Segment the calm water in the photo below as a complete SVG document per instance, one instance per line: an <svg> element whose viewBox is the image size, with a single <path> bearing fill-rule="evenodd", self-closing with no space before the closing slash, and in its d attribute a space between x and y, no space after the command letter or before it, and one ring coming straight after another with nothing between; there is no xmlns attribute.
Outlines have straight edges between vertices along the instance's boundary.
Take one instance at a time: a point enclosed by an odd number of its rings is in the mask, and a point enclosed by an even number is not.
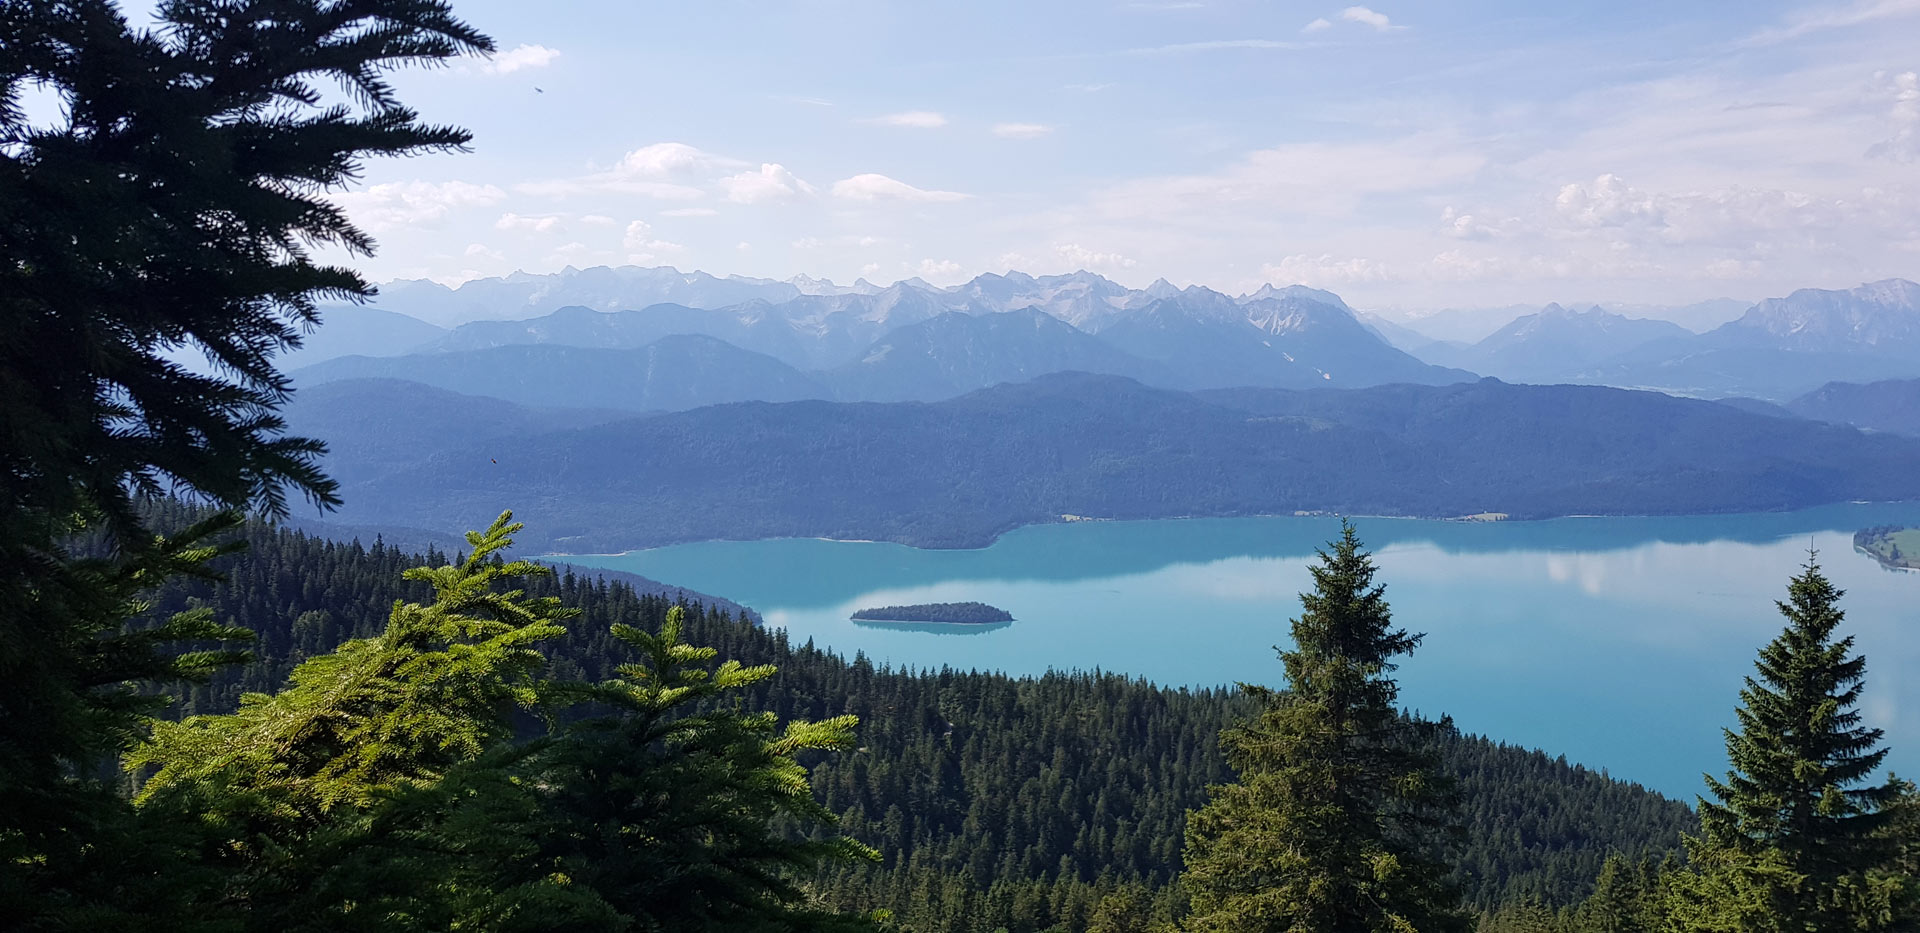
<svg viewBox="0 0 1920 933"><path fill-rule="evenodd" d="M1451 713L1462 729L1537 748L1691 799L1702 771L1724 771L1722 736L1755 653L1783 624L1773 605L1812 544L1845 597L1849 628L1870 660L1864 708L1871 723L1887 730L1895 771L1920 772L1920 574L1891 572L1851 548L1851 532L1878 523L1920 524L1920 505L1853 505L1782 514L1638 519L1599 518L1491 525L1363 518L1358 530L1376 556L1397 622L1428 637L1399 671L1403 703L1425 713ZM1314 548L1338 531L1332 518L1260 518L1067 524L1022 528L984 550L948 551L806 539L703 543L616 555L566 558L573 563L631 571L751 605L794 638L897 666L995 669L1023 675L1078 667L1123 672L1170 684L1277 683L1282 675L1271 646L1284 641ZM859 607L973 600L1008 609L1018 621L986 630L860 625L847 619Z"/></svg>

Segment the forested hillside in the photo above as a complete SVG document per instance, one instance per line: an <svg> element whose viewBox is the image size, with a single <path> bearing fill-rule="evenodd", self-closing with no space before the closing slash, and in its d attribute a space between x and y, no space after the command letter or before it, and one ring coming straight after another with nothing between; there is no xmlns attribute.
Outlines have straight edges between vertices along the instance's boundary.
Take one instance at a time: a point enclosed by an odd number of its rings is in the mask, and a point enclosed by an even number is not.
<svg viewBox="0 0 1920 933"><path fill-rule="evenodd" d="M1385 386L1352 391L1244 389L1188 393L1154 389L1120 377L1068 374L1003 385L939 403L743 403L520 437L420 449L409 446L411 420L429 432L467 401L449 396L379 421L329 415L326 401L296 409L293 425L341 445L333 470L361 481L345 487L344 521L447 530L483 525L503 508L521 508L535 523L523 545L573 553L597 553L695 540L801 536L885 540L922 546L977 547L1022 524L1058 521L1063 514L1120 519L1293 513L1298 510L1441 517L1500 511L1519 519L1579 514L1673 514L1781 510L1849 500L1899 500L1920 497L1920 440L1801 420L1764 417L1710 402L1590 386L1511 386L1494 381L1450 386Z"/></svg>
<svg viewBox="0 0 1920 933"><path fill-rule="evenodd" d="M1248 708L1236 691L1170 689L1112 673L1065 672L1031 680L981 672L888 670L787 642L783 634L695 605L686 637L747 665L777 664L780 673L750 690L744 703L790 720L859 715L858 752L812 759L814 792L842 821L842 831L879 849L884 859L878 866L835 865L818 881L834 907L862 911L885 906L914 930L1083 929L1098 910L1170 911L1186 812L1203 800L1206 786L1230 778L1214 737ZM1470 903L1488 909L1526 894L1558 907L1584 898L1608 854L1659 855L1674 851L1693 818L1686 806L1548 755L1466 735L1442 743L1447 769L1460 778L1468 836L1458 864ZM398 572L416 559L392 549L324 541L255 521L245 528L246 550L222 561L226 582L175 579L158 592L155 614L201 605L256 632L256 661L189 690L175 714L231 710L242 692L274 689L298 662L383 628L392 600L426 598L424 584L402 580ZM657 630L672 601L632 587L571 575L530 581L529 593L584 610L551 649L553 676L603 680L623 658L608 634L615 621Z"/></svg>

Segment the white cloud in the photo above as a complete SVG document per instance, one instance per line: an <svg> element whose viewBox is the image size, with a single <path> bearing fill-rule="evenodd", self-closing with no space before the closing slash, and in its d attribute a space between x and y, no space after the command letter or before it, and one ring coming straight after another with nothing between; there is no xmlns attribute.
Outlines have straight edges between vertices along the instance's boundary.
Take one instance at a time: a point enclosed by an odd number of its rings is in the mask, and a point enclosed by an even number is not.
<svg viewBox="0 0 1920 933"><path fill-rule="evenodd" d="M376 184L362 191L342 193L334 196L335 201L358 224L375 231L414 226L429 226L441 220L453 209L494 204L506 198L505 192L493 185L477 185L458 181L436 182L416 181Z"/></svg>
<svg viewBox="0 0 1920 933"><path fill-rule="evenodd" d="M1321 31L1329 28L1333 25L1331 21L1323 17L1317 17L1306 24L1301 31L1304 33L1311 33Z"/></svg>
<svg viewBox="0 0 1920 933"><path fill-rule="evenodd" d="M908 111L866 119L859 122L875 125L911 128L937 128L945 126L948 122L947 118L938 112L926 111Z"/></svg>
<svg viewBox="0 0 1920 933"><path fill-rule="evenodd" d="M538 45L522 44L511 50L495 55L480 66L483 71L490 74L507 74L526 69L545 67L562 54L557 50Z"/></svg>
<svg viewBox="0 0 1920 933"><path fill-rule="evenodd" d="M506 257L502 252L480 243L472 243L465 248L464 255L468 257L477 257L497 261L504 261Z"/></svg>
<svg viewBox="0 0 1920 933"><path fill-rule="evenodd" d="M815 189L779 164L768 163L762 165L758 171L749 171L721 178L718 183L728 201L747 204L790 200L800 196L813 194Z"/></svg>
<svg viewBox="0 0 1920 933"><path fill-rule="evenodd" d="M1285 257L1277 263L1264 264L1260 271L1268 281L1280 284L1302 284L1315 287L1331 287L1355 284L1369 284L1393 280L1399 277L1386 265L1371 259L1356 257L1341 259L1329 254L1318 255L1297 254Z"/></svg>
<svg viewBox="0 0 1920 933"><path fill-rule="evenodd" d="M1136 265L1135 260L1117 253L1096 251L1085 248L1076 243L1056 244L1054 251L1058 257L1078 269L1114 269L1131 268Z"/></svg>
<svg viewBox="0 0 1920 933"><path fill-rule="evenodd" d="M611 168L573 178L527 183L516 186L516 191L539 196L560 197L584 194L632 194L666 200L696 200L706 196L701 187L719 173L744 168L748 163L712 154L680 142L662 142L629 151Z"/></svg>
<svg viewBox="0 0 1920 933"><path fill-rule="evenodd" d="M1053 127L1045 124L1009 122L996 124L992 129L992 134L1003 138L1022 139L1035 138L1047 135L1053 131Z"/></svg>
<svg viewBox="0 0 1920 933"><path fill-rule="evenodd" d="M681 244L654 238L650 224L641 220L634 220L626 227L621 245L629 252L628 262L643 265L657 261L661 252L678 252L684 249Z"/></svg>
<svg viewBox="0 0 1920 933"><path fill-rule="evenodd" d="M919 276L934 284L949 284L962 279L962 268L958 263L948 260L924 259L917 268Z"/></svg>
<svg viewBox="0 0 1920 933"><path fill-rule="evenodd" d="M608 216L596 214L588 214L580 217L579 220L583 223L593 226L613 226L617 225L617 221L613 218Z"/></svg>
<svg viewBox="0 0 1920 933"><path fill-rule="evenodd" d="M1445 236L1456 239L1483 240L1509 235L1522 222L1516 217L1497 222L1489 221L1477 214L1460 211L1449 205L1442 213L1440 232Z"/></svg>
<svg viewBox="0 0 1920 933"><path fill-rule="evenodd" d="M861 201L895 200L917 202L950 202L968 199L969 195L950 191L920 189L882 174L866 173L835 182L831 189L834 196L845 199Z"/></svg>
<svg viewBox="0 0 1920 933"><path fill-rule="evenodd" d="M1637 247L1660 248L1687 245L1743 250L1807 250L1822 247L1824 239L1844 229L1865 226L1871 213L1863 208L1877 199L1868 191L1853 199L1825 198L1791 190L1741 186L1669 192L1646 191L1632 187L1613 174L1603 174L1590 183L1563 185L1553 202L1554 216L1569 230L1598 238L1617 250ZM1884 196L1878 206L1898 212L1900 206Z"/></svg>
<svg viewBox="0 0 1920 933"><path fill-rule="evenodd" d="M529 216L508 212L501 215L494 225L495 229L504 230L513 230L544 233L551 232L558 228L561 219L556 215Z"/></svg>
<svg viewBox="0 0 1920 933"><path fill-rule="evenodd" d="M715 216L719 214L718 210L706 207L689 207L683 208L666 209L659 212L661 216L672 217L694 217Z"/></svg>
<svg viewBox="0 0 1920 933"><path fill-rule="evenodd" d="M751 243L747 241L740 241L736 246L736 250L743 252L751 251L753 247Z"/></svg>
<svg viewBox="0 0 1920 933"><path fill-rule="evenodd" d="M587 244L576 241L571 241L555 248L550 255L550 261L571 264L585 260L590 257L597 255L599 252Z"/></svg>
<svg viewBox="0 0 1920 933"><path fill-rule="evenodd" d="M1901 162L1912 162L1920 157L1920 73L1909 71L1897 74L1877 73L1874 78L1882 85L1882 92L1891 98L1893 102L1889 118L1894 130L1892 136L1869 147L1866 154L1869 158L1886 158Z"/></svg>
<svg viewBox="0 0 1920 933"><path fill-rule="evenodd" d="M735 160L720 157L683 143L665 142L649 145L626 153L619 161L615 170L630 177L651 178L670 178L705 172L740 164Z"/></svg>
<svg viewBox="0 0 1920 933"><path fill-rule="evenodd" d="M622 242L623 247L631 251L676 251L684 248L679 244L654 238L651 225L642 220L634 220L626 227Z"/></svg>
<svg viewBox="0 0 1920 933"><path fill-rule="evenodd" d="M1364 6L1351 6L1344 9L1340 14L1341 19L1369 26L1381 31L1386 31L1396 28L1388 16Z"/></svg>
<svg viewBox="0 0 1920 933"><path fill-rule="evenodd" d="M1599 175L1591 184L1567 184L1560 189L1554 203L1556 214L1578 226L1589 227L1618 227L1633 224L1663 225L1662 211L1652 195L1630 187L1612 173Z"/></svg>

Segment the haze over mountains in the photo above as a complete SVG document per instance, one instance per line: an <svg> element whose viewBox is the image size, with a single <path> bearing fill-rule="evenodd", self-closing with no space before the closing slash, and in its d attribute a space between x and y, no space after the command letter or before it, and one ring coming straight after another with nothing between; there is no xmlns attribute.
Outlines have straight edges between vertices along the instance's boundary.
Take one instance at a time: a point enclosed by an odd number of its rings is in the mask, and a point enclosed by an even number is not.
<svg viewBox="0 0 1920 933"><path fill-rule="evenodd" d="M983 544L1011 526L1072 516L1137 518L1327 510L1429 516L1738 511L1794 508L1845 499L1920 498L1920 431L1912 417L1920 378L1920 286L1896 279L1847 290L1805 290L1759 303L1706 333L1601 308L1552 305L1520 314L1472 344L1427 340L1403 323L1356 312L1334 293L1294 285L1235 296L1198 286L1130 289L1097 275L987 275L953 288L725 278L655 269L596 269L441 287L407 282L383 298L455 325L444 329L385 309L341 312L329 346L386 353L335 356L298 370L290 424L334 445L330 468L347 483L347 521L445 530L476 521L510 491L542 513L543 547L595 551L706 538L820 534L943 546ZM1911 377L1913 382L1822 385L1859 374Z"/></svg>
<svg viewBox="0 0 1920 933"><path fill-rule="evenodd" d="M336 447L328 467L343 479L343 522L437 529L465 527L511 503L533 517L528 544L562 551L597 552L703 539L802 536L880 539L924 546L980 546L1017 525L1081 516L1125 519L1291 513L1298 510L1447 517L1494 511L1525 519L1570 514L1676 514L1789 509L1842 500L1920 498L1920 439L1745 412L1719 403L1601 387L1507 385L1494 380L1447 386L1390 386L1344 391L1247 388L1190 393L1153 388L1116 376L1057 374L931 403L751 402L609 421L599 414L538 414L431 388L351 380L303 391L287 412L294 431L313 431ZM479 422L467 439L428 445L418 441L474 412ZM382 404L395 413L374 423L353 414ZM512 433L542 419L554 428L530 436Z"/></svg>
<svg viewBox="0 0 1920 933"><path fill-rule="evenodd" d="M1407 322L1355 311L1333 293L1294 285L1232 296L1200 286L1179 288L1163 280L1135 290L1089 272L1037 277L1013 271L939 289L913 278L882 287L861 280L850 286L802 277L787 281L679 272L669 268L599 268L475 281L452 289L429 282L390 282L375 309L329 309L330 323L292 361L302 385L351 378L406 378L462 392L481 391L530 405L584 404L638 411L683 409L739 399L931 400L1053 372L1082 371L1124 376L1157 386L1186 390L1243 386L1352 388L1395 383L1442 385L1488 375L1512 382L1615 385L1704 397L1748 396L1783 403L1830 382L1920 377L1920 286L1896 278L1847 290L1806 289L1756 304L1706 333L1593 305L1441 312ZM1513 312L1474 343L1438 339L1416 328L1473 319L1480 325ZM1721 301L1665 311L1707 320L1732 316ZM610 352L568 355L555 346Z"/></svg>
<svg viewBox="0 0 1920 933"><path fill-rule="evenodd" d="M424 294L442 320L473 311L483 299L502 314L525 308L528 302L590 298L605 306L670 294L702 305L750 295L745 301L708 307L676 302L613 311L573 304L526 320L474 320L437 335L401 356L343 356L300 369L294 377L305 386L352 378L403 378L460 392L477 392L531 405L588 404L632 410L678 410L745 399L930 400L1055 372L1083 371L1125 376L1172 388L1363 386L1395 382L1438 384L1474 379L1473 373L1428 364L1386 343L1333 294L1297 286L1234 297L1195 285L1180 290L1164 282L1133 291L1094 274L982 276L960 288L941 290L912 282L844 289L809 280L815 294L800 294L793 283L657 274L659 270L600 270L540 279L496 280L451 290L405 282L398 292L402 307Z"/></svg>

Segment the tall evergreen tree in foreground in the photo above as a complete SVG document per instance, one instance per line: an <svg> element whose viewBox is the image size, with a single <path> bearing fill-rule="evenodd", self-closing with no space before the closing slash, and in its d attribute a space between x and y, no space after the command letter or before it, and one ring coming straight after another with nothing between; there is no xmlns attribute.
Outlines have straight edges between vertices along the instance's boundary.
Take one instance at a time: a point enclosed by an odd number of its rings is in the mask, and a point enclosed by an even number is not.
<svg viewBox="0 0 1920 933"><path fill-rule="evenodd" d="M1691 867L1676 877L1669 909L1675 926L1685 930L1810 931L1913 929L1920 917L1914 910L1913 878L1897 868L1903 845L1898 835L1910 788L1893 777L1879 784L1869 783L1887 754L1881 729L1866 727L1856 707L1865 684L1865 657L1853 654L1853 637L1835 637L1844 616L1837 604L1843 593L1827 579L1811 556L1777 606L1788 622L1784 631L1760 651L1756 677L1747 677L1737 712L1739 729L1725 731L1731 769L1724 780L1706 779L1714 800L1701 799L1702 834L1687 840Z"/></svg>
<svg viewBox="0 0 1920 933"><path fill-rule="evenodd" d="M1293 649L1280 651L1288 687L1282 691L1242 684L1264 707L1254 722L1222 732L1221 743L1240 781L1214 788L1212 799L1188 820L1185 884L1193 905L1184 925L1192 931L1318 933L1428 933L1469 929L1457 894L1445 880L1447 868L1428 854L1449 834L1452 792L1425 743L1436 729L1450 729L1450 723L1417 723L1402 717L1396 707L1395 658L1411 653L1423 636L1393 628L1383 587L1374 584L1375 567L1350 523L1343 523L1341 536L1311 569L1315 590L1301 595L1304 612L1292 623Z"/></svg>
<svg viewBox="0 0 1920 933"><path fill-rule="evenodd" d="M426 124L396 98L388 72L493 49L491 41L455 17L443 0L163 0L153 28L135 29L113 0L8 0L0 3L0 465L0 916L44 879L108 842L122 816L100 792L93 765L122 751L143 729L147 710L138 704L101 704L90 696L104 684L167 676L175 649L162 639L119 637L120 607L97 597L101 580L151 578L178 564L178 548L143 527L135 502L141 494L176 493L234 509L252 505L282 513L290 495L332 504L337 489L318 467L319 442L285 436L277 409L291 389L273 360L319 322L318 298L366 298L372 290L355 272L312 260L317 245L366 255L374 245L326 195L357 179L364 158L460 149L470 137L461 129ZM104 558L76 556L70 544L105 530L111 539ZM212 372L197 372L175 361L182 351L212 360ZM58 100L51 112L27 112L28 91Z"/></svg>

